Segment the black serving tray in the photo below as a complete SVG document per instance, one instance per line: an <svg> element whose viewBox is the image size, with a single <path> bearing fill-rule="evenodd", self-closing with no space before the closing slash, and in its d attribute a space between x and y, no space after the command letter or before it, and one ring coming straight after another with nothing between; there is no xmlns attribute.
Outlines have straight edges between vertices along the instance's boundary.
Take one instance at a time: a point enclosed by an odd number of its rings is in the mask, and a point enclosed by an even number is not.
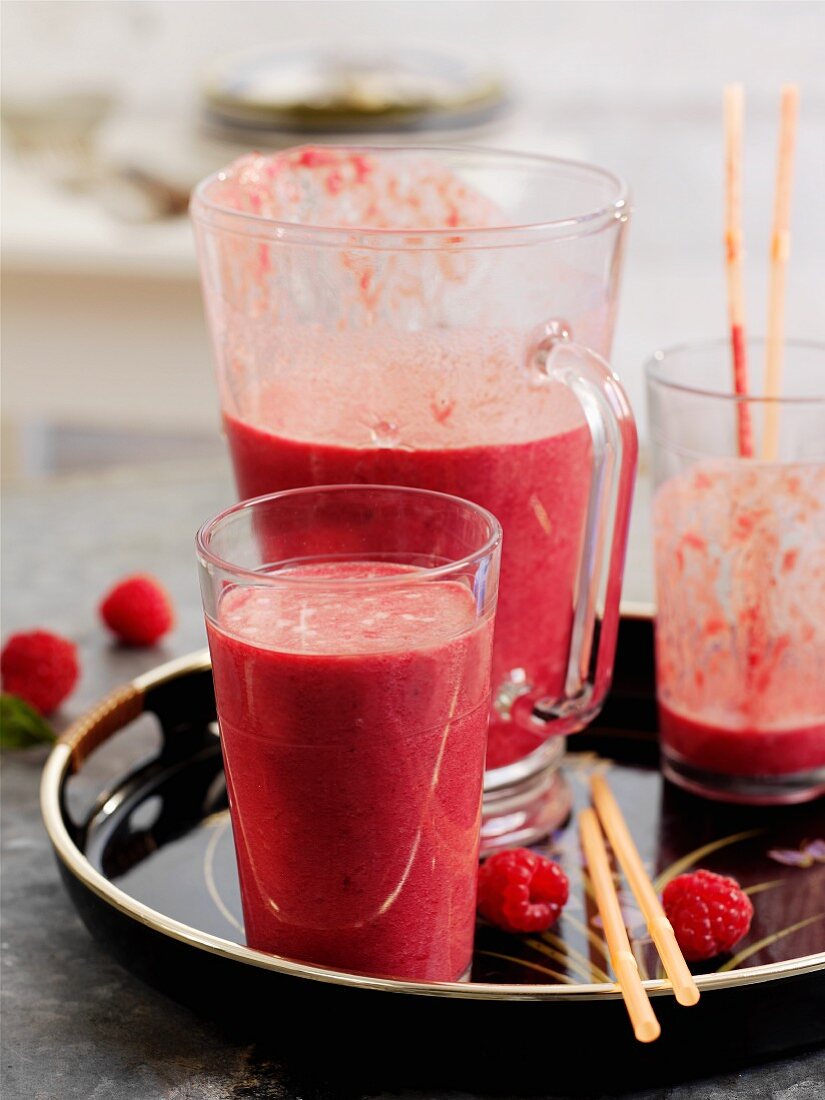
<svg viewBox="0 0 825 1100"><path fill-rule="evenodd" d="M319 1050L362 1066L387 1063L405 1083L431 1071L457 1083L506 1088L529 1082L564 1081L568 1093L630 1081L672 1080L825 1042L825 863L812 841L823 836L822 802L774 809L726 806L698 799L665 782L658 771L651 620L643 615L622 618L613 690L597 723L569 741L565 770L575 810L587 804L587 777L604 768L657 886L684 869L701 866L736 876L752 897L756 911L751 932L732 955L695 967L702 1000L691 1010L676 1005L631 896L621 893L632 944L663 1029L661 1039L647 1047L636 1044L610 969L599 920L583 870L575 829L568 824L538 847L561 861L571 881L571 899L558 925L544 936L515 937L480 924L470 982L412 983L324 969L251 950L245 946L209 659L205 651L163 666L116 692L63 735L46 763L41 792L44 819L70 896L93 936L128 969L172 997L242 1034L314 1058Z"/></svg>

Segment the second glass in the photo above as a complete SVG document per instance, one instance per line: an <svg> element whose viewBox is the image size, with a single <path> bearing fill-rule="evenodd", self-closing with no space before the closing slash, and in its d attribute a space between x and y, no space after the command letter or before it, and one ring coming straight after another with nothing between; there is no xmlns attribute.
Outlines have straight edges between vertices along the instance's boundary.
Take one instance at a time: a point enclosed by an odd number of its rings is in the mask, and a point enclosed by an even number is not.
<svg viewBox="0 0 825 1100"><path fill-rule="evenodd" d="M825 793L825 387L825 345L792 341L785 346L783 395L766 399L757 389L744 398L729 392L730 346L725 340L661 351L646 367L655 487L653 514L657 600L656 635L657 688L664 772L670 779L695 793L724 801L778 805L808 800ZM739 456L736 441L743 422L754 439L754 456ZM748 360L758 368L765 360L764 341L751 340ZM778 428L778 445L772 446L766 428Z"/></svg>
<svg viewBox="0 0 825 1100"><path fill-rule="evenodd" d="M601 356L609 353L628 205L622 181L597 168L534 156L476 150L327 148L249 158L200 184L192 203L206 301L218 366L223 419L241 496L309 485L365 482L413 486L454 494L486 507L501 521L505 538L493 668L494 700L485 785L484 849L532 840L554 828L568 806L552 796L565 735L584 727L597 713L610 683L636 446L635 428L622 390Z"/></svg>

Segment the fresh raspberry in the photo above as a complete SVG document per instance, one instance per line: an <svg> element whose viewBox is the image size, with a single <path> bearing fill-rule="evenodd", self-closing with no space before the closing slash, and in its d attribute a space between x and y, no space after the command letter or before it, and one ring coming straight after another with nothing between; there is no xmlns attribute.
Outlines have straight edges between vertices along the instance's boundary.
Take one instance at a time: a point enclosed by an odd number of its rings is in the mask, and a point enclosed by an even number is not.
<svg viewBox="0 0 825 1100"><path fill-rule="evenodd" d="M666 914L672 925L678 942L686 959L693 961L709 959L731 949L749 930L753 914L753 904L735 880L706 870L676 876L665 888L662 898Z"/></svg>
<svg viewBox="0 0 825 1100"><path fill-rule="evenodd" d="M0 655L0 669L4 690L19 697L43 714L48 714L55 710L71 692L79 678L79 666L75 644L65 638L45 630L18 633L9 638Z"/></svg>
<svg viewBox="0 0 825 1100"><path fill-rule="evenodd" d="M103 621L118 638L127 644L139 646L151 646L170 630L174 623L174 611L169 595L156 579L147 575L136 575L122 579L106 595L99 608Z"/></svg>
<svg viewBox="0 0 825 1100"><path fill-rule="evenodd" d="M525 848L518 848L499 852L489 857L480 867L478 881L478 912L491 923L510 932L538 932L547 930L558 918L569 896L568 879L558 864Z"/></svg>

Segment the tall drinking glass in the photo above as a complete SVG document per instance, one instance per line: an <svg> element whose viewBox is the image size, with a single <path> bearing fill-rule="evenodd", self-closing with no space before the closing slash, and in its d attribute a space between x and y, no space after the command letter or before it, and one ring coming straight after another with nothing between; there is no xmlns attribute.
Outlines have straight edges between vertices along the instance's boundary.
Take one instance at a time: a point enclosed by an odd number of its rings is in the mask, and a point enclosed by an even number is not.
<svg viewBox="0 0 825 1100"><path fill-rule="evenodd" d="M782 397L764 398L757 387L747 400L730 393L730 344L720 341L660 352L646 366L656 491L653 506L657 603L656 634L657 688L665 775L691 791L720 800L765 804L804 801L825 792L825 344L791 342L786 346ZM738 456L737 429L744 416L754 435L754 457ZM752 377L758 381L764 359L764 342L753 340L748 351ZM778 448L767 450L766 424L778 423Z"/></svg>
<svg viewBox="0 0 825 1100"><path fill-rule="evenodd" d="M238 504L202 527L196 542L238 864L247 941L251 947L335 968L420 980L456 981L468 970L472 955L485 745L490 711L492 633L498 582L501 530L493 516L465 500L424 491L380 486L340 486L289 491Z"/></svg>
<svg viewBox="0 0 825 1100"><path fill-rule="evenodd" d="M487 507L502 523L505 539L493 669L494 698L485 787L484 848L531 840L555 826L568 807L555 798L555 773L566 735L584 726L598 713L612 674L620 587L636 452L636 434L626 399L604 359L611 339L628 205L622 181L597 168L535 156L467 149L364 149L326 147L248 158L199 184L192 203L206 303L217 363L223 420L241 496L312 484L366 482L416 486L455 494Z"/></svg>

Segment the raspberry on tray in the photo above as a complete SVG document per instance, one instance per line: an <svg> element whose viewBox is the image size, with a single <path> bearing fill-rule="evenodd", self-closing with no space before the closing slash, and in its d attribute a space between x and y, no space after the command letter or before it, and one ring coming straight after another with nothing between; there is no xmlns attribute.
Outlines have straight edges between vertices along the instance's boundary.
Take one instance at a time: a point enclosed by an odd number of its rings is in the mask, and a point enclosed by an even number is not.
<svg viewBox="0 0 825 1100"><path fill-rule="evenodd" d="M751 901L734 879L706 870L700 870L677 876L665 887L662 898L665 911L686 959L690 961L706 960L728 951L747 934L754 913Z"/></svg>
<svg viewBox="0 0 825 1100"><path fill-rule="evenodd" d="M507 931L516 932L538 932L547 930L558 918L569 897L569 885L567 877L558 864L525 848L518 848L499 852L489 857L480 867L478 883L478 911L489 922Z"/></svg>

